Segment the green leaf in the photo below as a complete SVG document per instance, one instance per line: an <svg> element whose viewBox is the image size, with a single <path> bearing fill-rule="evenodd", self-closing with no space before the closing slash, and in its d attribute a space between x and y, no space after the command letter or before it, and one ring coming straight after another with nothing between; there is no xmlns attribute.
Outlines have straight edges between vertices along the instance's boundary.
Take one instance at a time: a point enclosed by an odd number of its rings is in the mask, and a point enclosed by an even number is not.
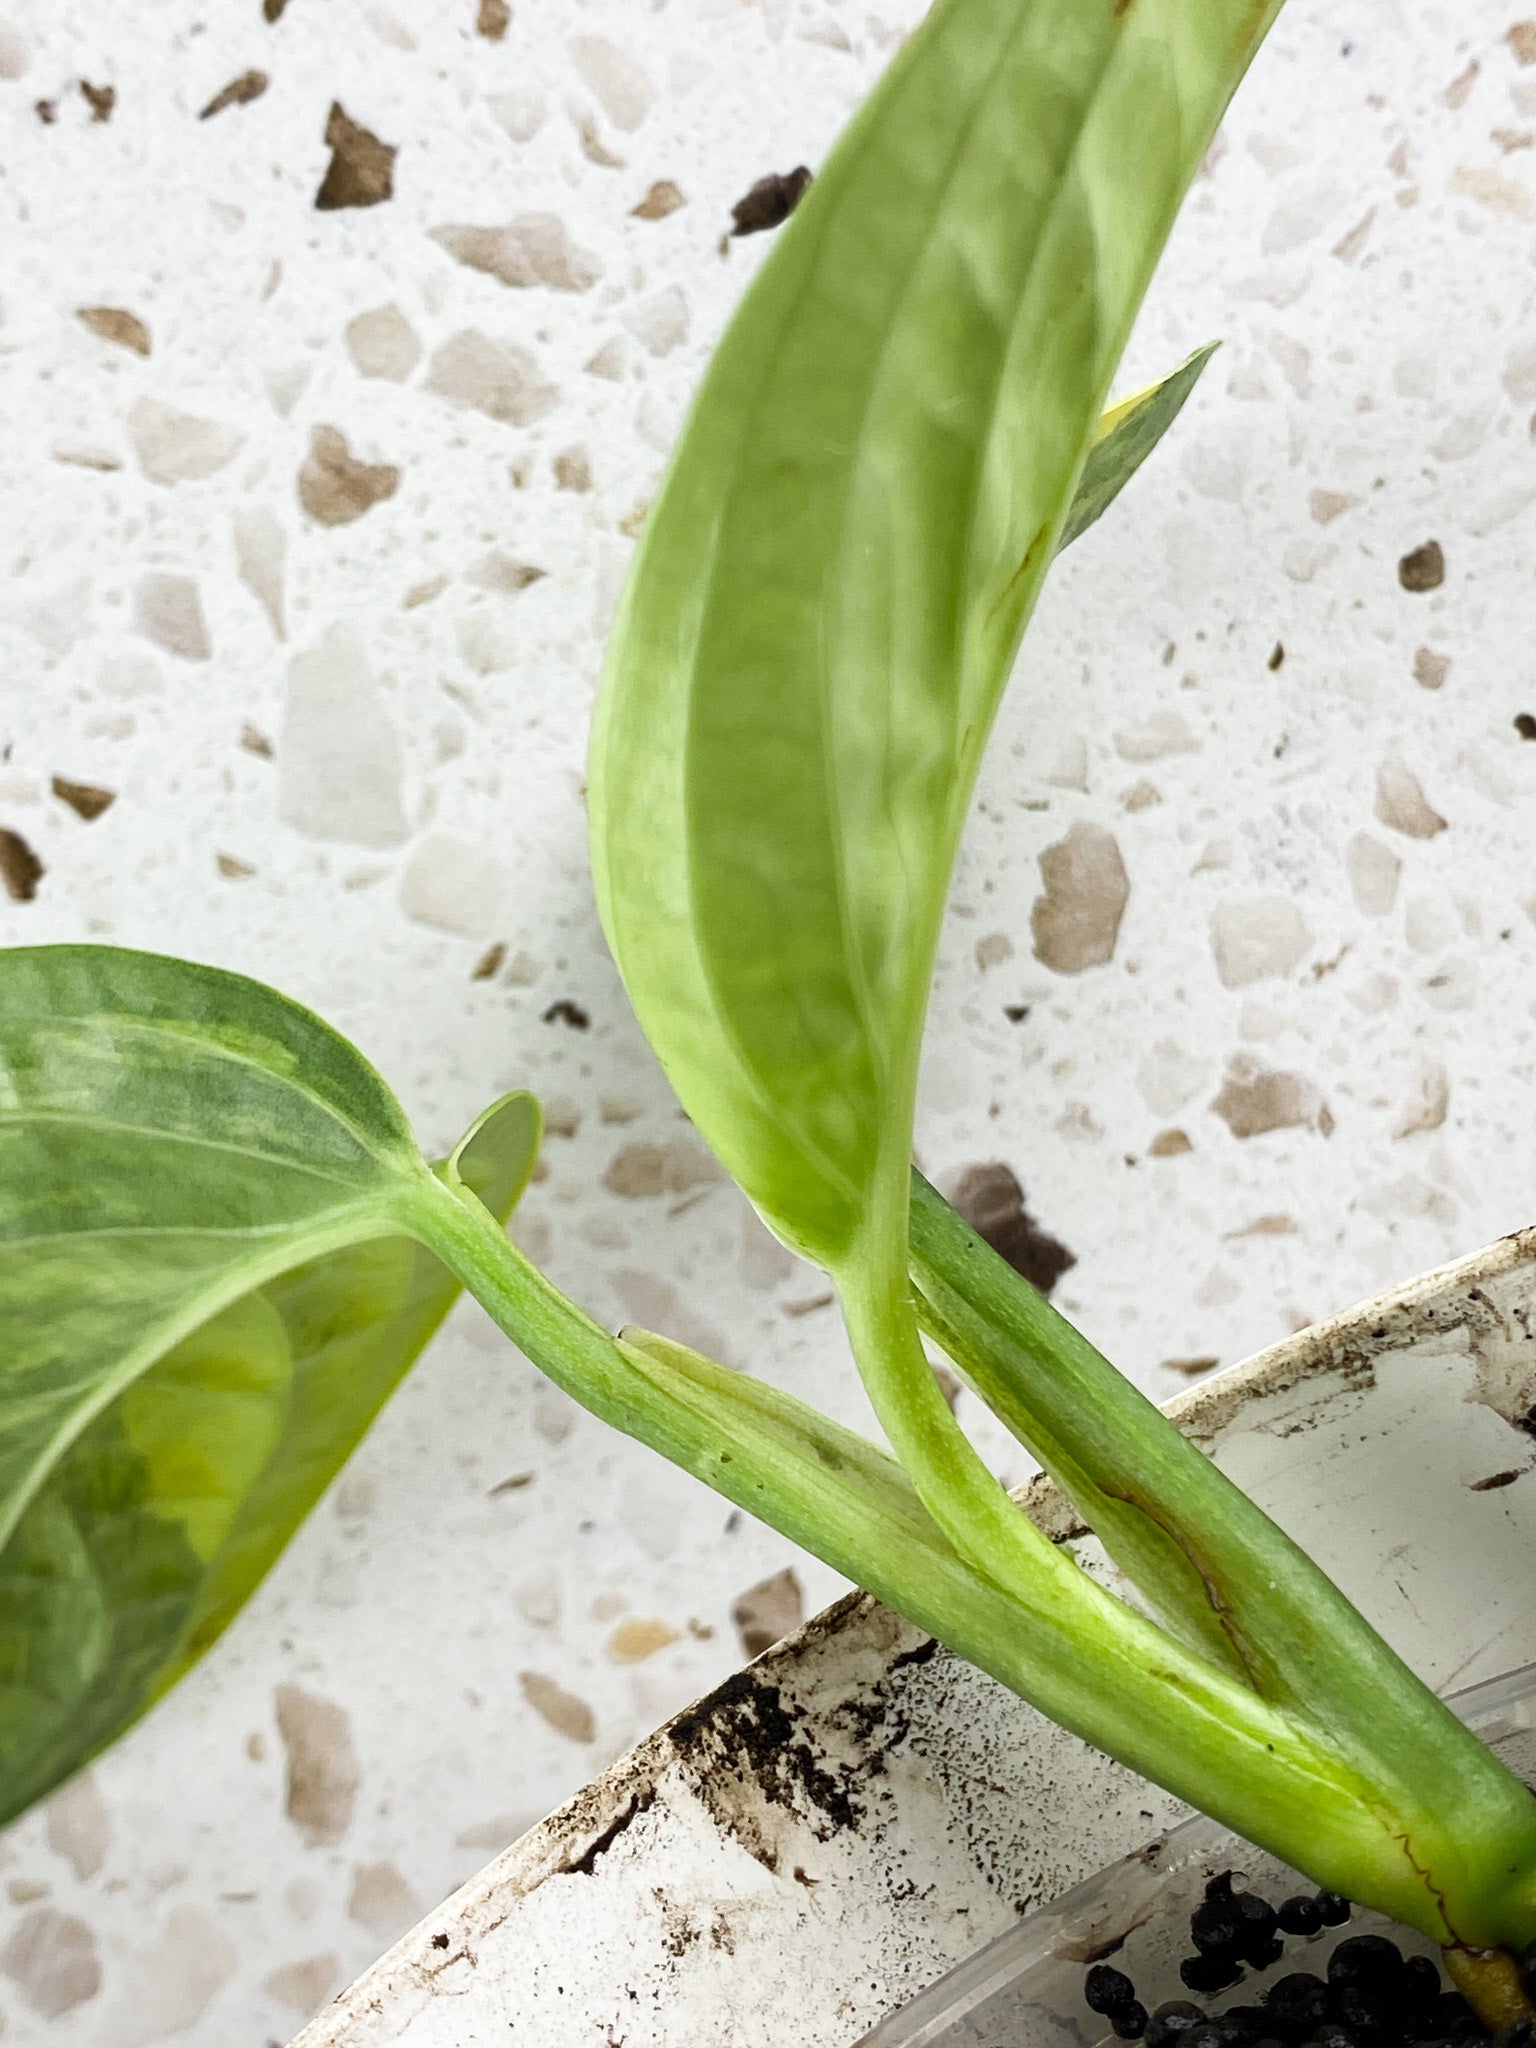
<svg viewBox="0 0 1536 2048"><path fill-rule="evenodd" d="M1165 378L1133 394L1102 415L1086 459L1058 545L1058 553L1078 538L1104 514L1171 427L1220 343L1211 343L1198 350Z"/></svg>
<svg viewBox="0 0 1536 2048"><path fill-rule="evenodd" d="M856 117L782 234L715 356L642 537L611 645L590 760L593 861L604 925L640 1019L691 1116L776 1231L836 1272L868 1257L860 1238L900 1239L919 1039L948 876L980 754L1029 611L1067 520L1112 372L1184 190L1279 0L1139 0L1128 8L1066 0L938 0Z"/></svg>
<svg viewBox="0 0 1536 2048"><path fill-rule="evenodd" d="M0 1749L0 1818L19 1812L112 1739L201 1654L243 1604L450 1307L459 1286L406 1232L430 1179L394 1099L362 1057L310 1013L240 976L98 946L0 952ZM488 1206L504 1217L524 1186L538 1143L537 1111L521 1096L488 1111L457 1153Z"/></svg>

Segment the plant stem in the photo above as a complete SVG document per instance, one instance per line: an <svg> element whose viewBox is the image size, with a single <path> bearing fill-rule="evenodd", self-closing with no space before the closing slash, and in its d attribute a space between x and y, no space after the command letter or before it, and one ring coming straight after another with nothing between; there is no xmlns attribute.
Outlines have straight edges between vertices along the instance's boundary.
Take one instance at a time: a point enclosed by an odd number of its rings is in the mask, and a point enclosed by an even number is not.
<svg viewBox="0 0 1536 2048"><path fill-rule="evenodd" d="M824 1559L1081 1737L1335 1889L1377 1906L1443 1942L1448 1931L1438 1900L1411 1858L1389 1794L1338 1753L1318 1729L1261 1699L1114 1597L1047 1543L1052 1568L1006 1592L957 1553L928 1515L899 1464L801 1404L662 1339L626 1344L608 1336L528 1262L468 1189L425 1177L400 1222L441 1257L529 1358L590 1411L653 1448Z"/></svg>
<svg viewBox="0 0 1536 2048"><path fill-rule="evenodd" d="M1131 1577L1193 1629L1202 1601L1262 1695L1324 1729L1393 1814L1459 1938L1475 1946L1522 1945L1536 1935L1536 1799L1403 1663L1326 1575L1182 1433L952 1211L920 1176L913 1175L912 1255L925 1321L984 1400L1055 1476Z"/></svg>
<svg viewBox="0 0 1536 2048"><path fill-rule="evenodd" d="M1492 2034L1496 2035L1522 2021L1536 2021L1536 2009L1527 1997L1515 1959L1506 1949L1474 1950L1454 1945L1444 1950L1442 1959L1450 1978Z"/></svg>

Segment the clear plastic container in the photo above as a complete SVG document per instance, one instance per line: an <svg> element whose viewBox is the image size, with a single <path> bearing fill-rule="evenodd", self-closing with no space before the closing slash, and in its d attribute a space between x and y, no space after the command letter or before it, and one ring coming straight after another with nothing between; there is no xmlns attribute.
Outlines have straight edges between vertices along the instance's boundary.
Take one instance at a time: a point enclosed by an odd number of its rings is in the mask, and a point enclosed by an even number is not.
<svg viewBox="0 0 1536 2048"><path fill-rule="evenodd" d="M862 2036L859 2048L1086 2048L1117 2047L1104 2019L1090 2012L1082 1997L1086 1964L1113 1950L1115 1965L1129 1973L1149 2010L1165 2000L1189 1996L1178 1976L1178 1961L1190 1952L1188 1921L1210 1877L1230 1869L1242 1884L1276 1903L1296 1891L1316 1889L1289 1868L1206 1817L1194 1816L1022 1920ZM1449 1696L1448 1704L1527 1782L1536 1784L1536 1664ZM1319 1973L1335 1943L1351 1934L1388 1931L1405 1951L1436 1954L1432 1943L1358 1908L1348 1923L1306 1939L1286 1938L1286 1959L1272 1974L1304 1968ZM1254 1981L1247 1977L1226 1993L1200 2001L1214 2013L1256 1997Z"/></svg>

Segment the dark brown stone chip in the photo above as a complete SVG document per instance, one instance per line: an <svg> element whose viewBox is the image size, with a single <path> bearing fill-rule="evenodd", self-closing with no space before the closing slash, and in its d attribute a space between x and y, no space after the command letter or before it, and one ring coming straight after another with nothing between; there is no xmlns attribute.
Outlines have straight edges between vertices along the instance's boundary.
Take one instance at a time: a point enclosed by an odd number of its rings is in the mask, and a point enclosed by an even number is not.
<svg viewBox="0 0 1536 2048"><path fill-rule="evenodd" d="M1398 571L1400 584L1407 592L1424 593L1437 589L1444 583L1446 566L1442 548L1436 540L1430 540L1406 554L1399 560Z"/></svg>
<svg viewBox="0 0 1536 2048"><path fill-rule="evenodd" d="M269 75L257 69L250 69L238 75L210 99L199 115L199 120L207 120L231 106L247 104L261 96L268 89Z"/></svg>
<svg viewBox="0 0 1536 2048"><path fill-rule="evenodd" d="M788 218L812 182L812 172L802 164L787 174L771 173L756 181L747 193L730 208L733 221L732 235L738 237L775 228Z"/></svg>
<svg viewBox="0 0 1536 2048"><path fill-rule="evenodd" d="M84 822L91 822L100 817L116 800L116 792L101 786L73 781L55 774L51 781L53 794L72 809Z"/></svg>
<svg viewBox="0 0 1536 2048"><path fill-rule="evenodd" d="M397 151L348 116L339 102L332 102L324 138L333 155L314 202L317 210L338 210L371 206L393 197L393 164Z"/></svg>
<svg viewBox="0 0 1536 2048"><path fill-rule="evenodd" d="M81 79L80 90L90 109L93 123L105 123L110 120L116 103L116 88L110 85L98 86Z"/></svg>
<svg viewBox="0 0 1536 2048"><path fill-rule="evenodd" d="M1077 1263L1074 1253L1038 1225L1026 1210L1024 1191L1017 1177L1005 1164L993 1163L970 1166L960 1177L949 1198L954 1209L1010 1266L1048 1298L1060 1277Z"/></svg>
<svg viewBox="0 0 1536 2048"><path fill-rule="evenodd" d="M0 826L0 880L7 894L13 901L24 902L32 900L37 892L37 886L45 871L41 861L26 840L18 832Z"/></svg>

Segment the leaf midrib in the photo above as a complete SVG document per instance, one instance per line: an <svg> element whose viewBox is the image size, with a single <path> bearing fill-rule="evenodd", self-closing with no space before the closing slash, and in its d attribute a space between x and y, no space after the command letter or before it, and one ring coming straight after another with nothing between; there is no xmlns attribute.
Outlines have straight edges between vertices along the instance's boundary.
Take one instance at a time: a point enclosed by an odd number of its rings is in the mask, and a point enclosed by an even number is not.
<svg viewBox="0 0 1536 2048"><path fill-rule="evenodd" d="M112 1131L135 1137L253 1159L341 1187L354 1188L364 1176L351 1177L326 1171L294 1157L199 1134L175 1131L153 1123L137 1124L125 1119L108 1117L86 1110L77 1111L24 1109L15 1111L0 1111L0 1124L21 1124L38 1123L86 1126L94 1130ZM369 1147L366 1158L376 1168L383 1169L385 1162Z"/></svg>

